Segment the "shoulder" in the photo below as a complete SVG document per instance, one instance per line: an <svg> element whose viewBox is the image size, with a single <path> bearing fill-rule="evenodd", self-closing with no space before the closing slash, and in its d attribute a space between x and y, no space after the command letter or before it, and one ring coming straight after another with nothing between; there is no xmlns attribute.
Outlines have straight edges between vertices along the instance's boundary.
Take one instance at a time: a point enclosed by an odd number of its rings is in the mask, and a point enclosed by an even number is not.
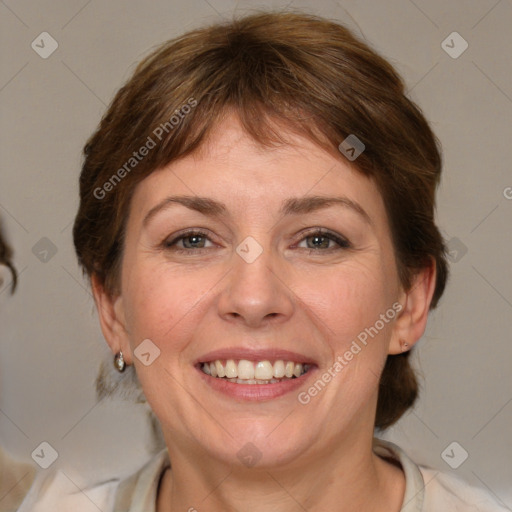
<svg viewBox="0 0 512 512"><path fill-rule="evenodd" d="M115 479L90 486L82 486L74 481L63 470L48 471L44 470L38 473L31 488L26 495L17 512L70 512L97 512L101 510L105 512L113 512L112 504L119 481Z"/></svg>
<svg viewBox="0 0 512 512"><path fill-rule="evenodd" d="M69 477L64 471L60 470L39 473L17 512L19 512L84 512L115 512L119 511L128 512L152 512L155 506L158 484L162 473L168 465L168 456L167 451L163 450L146 463L142 468L126 478L115 478L88 486L82 486ZM0 506L0 512L5 511Z"/></svg>
<svg viewBox="0 0 512 512"><path fill-rule="evenodd" d="M17 461L11 457L0 447L0 512L14 511L17 510L20 504L29 490L34 480L36 471L32 465Z"/></svg>
<svg viewBox="0 0 512 512"><path fill-rule="evenodd" d="M423 476L425 483L425 512L447 509L455 511L468 512L504 512L512 510L499 502L497 498L487 491L481 488L470 485L462 479L456 476L451 474L420 466L420 470Z"/></svg>
<svg viewBox="0 0 512 512"><path fill-rule="evenodd" d="M415 464L401 448L392 442L374 439L374 452L382 457L394 459L400 464L405 475L406 487L402 508L402 512L437 512L441 511L460 512L512 512L507 506L498 502L497 498L487 491L470 485L459 477L437 470Z"/></svg>
<svg viewBox="0 0 512 512"><path fill-rule="evenodd" d="M161 478L165 471L170 465L167 449L164 449L155 456L144 466L137 472L121 482L118 487L115 499L115 511L120 510L130 512L155 512L158 489Z"/></svg>

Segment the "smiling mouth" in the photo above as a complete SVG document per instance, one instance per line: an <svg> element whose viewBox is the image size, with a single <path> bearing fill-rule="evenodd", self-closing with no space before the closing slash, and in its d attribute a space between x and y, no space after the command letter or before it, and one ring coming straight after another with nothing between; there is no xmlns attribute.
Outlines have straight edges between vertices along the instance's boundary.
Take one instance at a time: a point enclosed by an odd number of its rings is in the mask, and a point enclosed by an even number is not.
<svg viewBox="0 0 512 512"><path fill-rule="evenodd" d="M237 360L233 359L223 360L218 360L200 363L200 368L205 374L218 379L226 380L233 383L242 384L275 384L284 381L299 378L310 370L311 365L282 360L276 360L272 362L268 360L252 361L244 359Z"/></svg>

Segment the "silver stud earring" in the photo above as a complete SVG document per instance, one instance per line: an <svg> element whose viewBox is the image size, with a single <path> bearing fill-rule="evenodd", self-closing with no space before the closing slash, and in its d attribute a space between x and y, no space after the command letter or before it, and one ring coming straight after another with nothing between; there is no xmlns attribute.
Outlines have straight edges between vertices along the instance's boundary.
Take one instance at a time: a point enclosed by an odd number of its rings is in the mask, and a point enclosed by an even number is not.
<svg viewBox="0 0 512 512"><path fill-rule="evenodd" d="M126 366L122 352L123 351L120 351L114 355L114 367L121 373L125 370Z"/></svg>
<svg viewBox="0 0 512 512"><path fill-rule="evenodd" d="M409 345L406 341L402 340L400 340L401 345L401 349L403 353L404 352L408 350Z"/></svg>

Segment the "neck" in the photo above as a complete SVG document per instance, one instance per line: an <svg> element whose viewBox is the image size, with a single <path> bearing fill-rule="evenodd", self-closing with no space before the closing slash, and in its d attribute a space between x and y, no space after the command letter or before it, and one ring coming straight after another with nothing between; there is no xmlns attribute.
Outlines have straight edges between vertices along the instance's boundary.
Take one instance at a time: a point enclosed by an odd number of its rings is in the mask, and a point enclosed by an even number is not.
<svg viewBox="0 0 512 512"><path fill-rule="evenodd" d="M348 439L323 453L315 453L315 458L306 457L285 467L275 467L263 469L236 467L203 458L190 465L190 452L185 459L183 453L169 445L173 470L166 471L159 490L157 512L173 512L179 510L218 512L235 511L260 512L271 510L286 512L305 510L316 512L331 510L346 512L357 510L367 512L386 510L399 512L405 489L405 481L401 469L375 455L371 450L371 436L359 439L357 443L352 439Z"/></svg>

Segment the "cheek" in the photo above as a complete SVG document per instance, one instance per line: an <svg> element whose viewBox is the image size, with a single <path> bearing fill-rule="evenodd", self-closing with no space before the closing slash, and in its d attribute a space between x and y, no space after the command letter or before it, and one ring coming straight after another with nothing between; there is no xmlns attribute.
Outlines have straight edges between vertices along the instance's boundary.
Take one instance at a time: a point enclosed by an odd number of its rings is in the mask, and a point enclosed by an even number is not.
<svg viewBox="0 0 512 512"><path fill-rule="evenodd" d="M326 327L326 333L336 351L354 339L362 332L374 325L391 307L397 296L397 288L387 269L377 261L360 261L351 263L339 268L334 272L326 272L324 279L319 280L317 274L313 278L309 278L303 289L303 300ZM382 327L379 322L378 326L383 336L387 334L392 324L388 322ZM320 287L317 283L323 283Z"/></svg>
<svg viewBox="0 0 512 512"><path fill-rule="evenodd" d="M332 417L336 417L343 421L350 417L355 418L376 396L380 375L387 357L389 342L396 317L395 304L398 290L393 272L388 271L375 260L366 264L354 262L326 275L325 284L322 288L309 286L303 288L304 303L308 304L316 319L317 325L321 324L330 355L330 360L326 368L322 368L319 379L325 378L330 382L325 387L312 385L306 392L312 397L319 395L319 403L323 402Z"/></svg>
<svg viewBox="0 0 512 512"><path fill-rule="evenodd" d="M194 272L174 271L165 263L152 264L150 260L133 265L130 274L126 279L125 295L127 299L125 306L127 324L132 346L137 345L142 339L149 338L161 349L187 338L186 333L190 322L188 318L194 317L194 310L201 308L201 302L207 299L208 294L214 286L216 281L211 274L207 275L202 272Z"/></svg>

